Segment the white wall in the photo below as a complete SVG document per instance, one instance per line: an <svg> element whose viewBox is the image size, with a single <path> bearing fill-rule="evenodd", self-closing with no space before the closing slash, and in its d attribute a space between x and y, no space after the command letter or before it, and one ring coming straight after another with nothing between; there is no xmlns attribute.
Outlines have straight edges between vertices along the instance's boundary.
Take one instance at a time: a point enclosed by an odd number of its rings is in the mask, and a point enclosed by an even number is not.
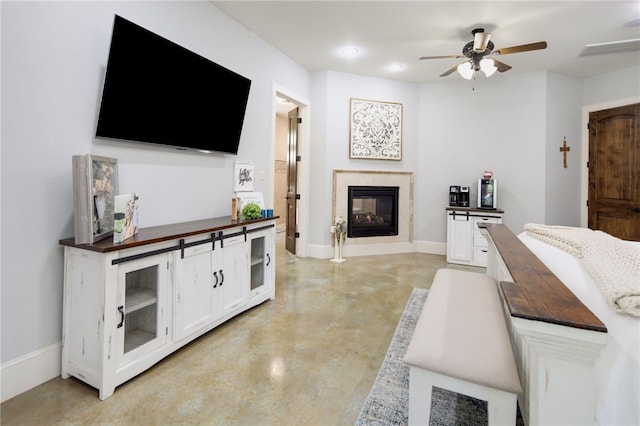
<svg viewBox="0 0 640 426"><path fill-rule="evenodd" d="M416 210L422 212L417 219L417 240L446 242L446 220L445 209L448 205L448 190L450 185L469 185L471 190L470 201L472 205L477 202L477 181L485 170L492 171L498 180L498 207L505 210L504 223L516 232L525 221L543 221L545 200L544 192L546 72L523 74L501 74L487 79L480 76L474 81L455 79L444 83L426 84L421 87L419 168L421 172L416 188L420 195L416 203Z"/></svg>
<svg viewBox="0 0 640 426"><path fill-rule="evenodd" d="M547 223L580 226L583 202L581 198L582 176L585 166L582 160L582 113L583 97L614 99L624 93L626 97L638 94L638 66L585 80L550 72L501 74L488 79L481 76L472 81L453 79L418 86L419 100L415 103L415 85L336 72L317 72L312 75L312 88L314 107L312 149L312 188L310 245L321 247L331 243L327 227L331 223L332 169L411 170L415 175L414 212L414 240L431 246L446 243L446 223L445 208L448 204L448 186L453 185L471 185L471 203L475 202L477 180L485 170L492 170L499 182L499 207L505 210L504 223L517 233L528 222ZM399 162L348 159L348 100L352 97L403 103L403 160ZM571 149L568 155L568 168L564 168L559 148L565 136ZM415 146L410 145L412 140L418 141Z"/></svg>
<svg viewBox="0 0 640 426"><path fill-rule="evenodd" d="M545 223L551 225L580 226L581 197L580 189L582 168L586 167L581 158L581 128L582 80L555 73L549 73L547 85L546 120L545 137L546 144L545 191ZM560 148L565 137L570 150L567 154L567 168L564 168L563 155Z"/></svg>
<svg viewBox="0 0 640 426"><path fill-rule="evenodd" d="M257 172L264 171L268 179L256 182L256 190L263 191L270 202L273 167L272 139L273 125L272 105L274 83L308 98L309 76L308 72L222 13L208 2L158 1L154 2L10 2L2 1L2 53L2 323L1 358L3 365L35 354L61 342L63 257L59 239L73 237L73 214L71 166L71 155L91 153L117 158L120 177L120 192L138 192L141 198L140 226L145 227L230 214L233 161L255 161ZM114 14L118 14L251 79L252 85L238 156L197 154L94 139L96 119L108 53ZM3 400L9 386L3 373Z"/></svg>
<svg viewBox="0 0 640 426"><path fill-rule="evenodd" d="M637 98L640 94L640 64L634 66L608 73L598 75L584 79L583 96L583 105L587 106L595 104L610 103L614 101L622 99Z"/></svg>
<svg viewBox="0 0 640 426"><path fill-rule="evenodd" d="M579 171L575 162L569 171L572 177L561 185L555 183L559 178L554 175L548 184L546 171L550 169L557 173L562 167L557 134L567 135L572 141L580 132L581 80L551 73L503 74L489 79L479 76L476 80L468 81L455 78L438 83L417 85L336 72L321 72L313 74L312 87L314 106L313 135L311 143L313 151L311 224L321 224L311 229L310 244L331 245L328 227L331 223L332 169L402 170L414 172L414 240L430 243L446 243L446 220L445 209L448 205L448 189L450 185L470 185L471 201L476 202L476 181L487 170L492 170L499 183L498 207L505 210L504 223L518 233L526 222L544 223L550 213L577 226L579 222ZM403 161L361 160L349 158L349 98L360 98L403 103ZM564 201L560 207L548 207L559 200Z"/></svg>
<svg viewBox="0 0 640 426"><path fill-rule="evenodd" d="M314 112L311 144L312 150L311 181L311 224L310 235L311 245L330 246L332 242L332 234L328 231L334 220L332 216L333 169L363 170L399 170L415 172L417 167L418 135L419 86L417 84L331 71L315 72L312 77L312 91ZM383 160L351 159L349 156L350 98L399 103L403 104L402 143L402 160Z"/></svg>

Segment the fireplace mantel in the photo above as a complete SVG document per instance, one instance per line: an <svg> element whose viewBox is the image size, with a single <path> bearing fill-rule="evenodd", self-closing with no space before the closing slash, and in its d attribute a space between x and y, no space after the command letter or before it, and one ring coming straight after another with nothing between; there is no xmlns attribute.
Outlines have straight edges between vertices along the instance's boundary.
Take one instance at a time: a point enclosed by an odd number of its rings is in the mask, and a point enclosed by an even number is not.
<svg viewBox="0 0 640 426"><path fill-rule="evenodd" d="M348 217L348 186L399 186L398 213L398 235L361 238L347 238L344 247L344 256L353 256L413 252L413 172L397 171L353 170L333 169L333 180L332 219L338 216Z"/></svg>

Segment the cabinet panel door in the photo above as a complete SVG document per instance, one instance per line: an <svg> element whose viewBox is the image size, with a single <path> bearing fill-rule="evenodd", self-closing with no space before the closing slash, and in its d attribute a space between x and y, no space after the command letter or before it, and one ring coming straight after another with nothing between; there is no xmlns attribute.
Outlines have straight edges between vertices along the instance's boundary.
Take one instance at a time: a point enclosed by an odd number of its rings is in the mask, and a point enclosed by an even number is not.
<svg viewBox="0 0 640 426"><path fill-rule="evenodd" d="M473 260L473 230L472 223L473 223L467 215L448 215L448 226L447 253L447 261L456 260L465 261L469 262Z"/></svg>
<svg viewBox="0 0 640 426"><path fill-rule="evenodd" d="M214 282L212 266L212 253L220 251L219 247L212 252L210 244L203 244L184 251L184 258L179 258L181 254L177 253L176 266L176 273L174 327L174 340L177 341L201 329L214 321L217 314L217 310L214 301L213 286Z"/></svg>
<svg viewBox="0 0 640 426"><path fill-rule="evenodd" d="M224 240L224 247L222 251L222 266L220 269L223 280L217 288L216 294L220 298L221 308L220 316L223 316L241 307L247 303L249 287L248 280L248 245L245 241L243 236L229 238Z"/></svg>
<svg viewBox="0 0 640 426"><path fill-rule="evenodd" d="M118 324L112 326L116 327L117 354L120 358L119 366L125 365L134 360L143 357L151 351L167 343L168 322L167 297L169 266L168 255L163 254L124 263L117 266L118 283L117 298Z"/></svg>

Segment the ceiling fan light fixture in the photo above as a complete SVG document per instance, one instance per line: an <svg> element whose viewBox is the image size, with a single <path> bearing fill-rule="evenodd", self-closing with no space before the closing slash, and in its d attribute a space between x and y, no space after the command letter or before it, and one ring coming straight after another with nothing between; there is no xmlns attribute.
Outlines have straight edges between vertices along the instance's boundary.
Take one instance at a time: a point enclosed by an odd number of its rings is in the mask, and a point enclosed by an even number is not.
<svg viewBox="0 0 640 426"><path fill-rule="evenodd" d="M474 36L473 47L473 51L479 53L483 52L487 49L489 41L491 34L484 32L484 29L480 28L471 31Z"/></svg>
<svg viewBox="0 0 640 426"><path fill-rule="evenodd" d="M471 62L465 62L458 65L457 68L458 73L464 78L468 80L472 78L474 71L473 67Z"/></svg>
<svg viewBox="0 0 640 426"><path fill-rule="evenodd" d="M482 71L483 71L487 78L494 74L497 70L497 67L496 67L493 59L485 58L480 61L480 67Z"/></svg>

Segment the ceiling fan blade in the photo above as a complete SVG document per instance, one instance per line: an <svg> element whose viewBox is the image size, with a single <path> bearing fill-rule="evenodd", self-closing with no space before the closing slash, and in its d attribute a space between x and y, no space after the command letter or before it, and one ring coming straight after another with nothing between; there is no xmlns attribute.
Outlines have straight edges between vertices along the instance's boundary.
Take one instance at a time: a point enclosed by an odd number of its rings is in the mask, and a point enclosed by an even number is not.
<svg viewBox="0 0 640 426"><path fill-rule="evenodd" d="M537 50L546 49L547 45L547 41L542 41L540 42L532 43L528 44L509 47L493 51L493 54L503 55L522 52L529 51Z"/></svg>
<svg viewBox="0 0 640 426"><path fill-rule="evenodd" d="M487 48L491 35L490 33L480 32L479 31L474 33L474 39L473 50L476 52L484 52Z"/></svg>
<svg viewBox="0 0 640 426"><path fill-rule="evenodd" d="M419 60L430 59L434 59L453 58L462 58L465 56L457 55L445 55L441 56L428 56L420 57Z"/></svg>
<svg viewBox="0 0 640 426"><path fill-rule="evenodd" d="M511 66L497 60L493 58L490 58L493 60L494 64L499 72L505 72L511 69L512 68Z"/></svg>
<svg viewBox="0 0 640 426"><path fill-rule="evenodd" d="M438 77L445 77L451 74L457 70L457 64L456 66L446 71Z"/></svg>

